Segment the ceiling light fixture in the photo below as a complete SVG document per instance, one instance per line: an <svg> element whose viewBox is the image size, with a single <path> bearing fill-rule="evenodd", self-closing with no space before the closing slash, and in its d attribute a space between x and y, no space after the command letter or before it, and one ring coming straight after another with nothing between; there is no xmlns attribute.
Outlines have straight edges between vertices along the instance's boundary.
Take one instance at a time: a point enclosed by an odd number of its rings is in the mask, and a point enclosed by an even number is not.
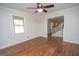
<svg viewBox="0 0 79 59"><path fill-rule="evenodd" d="M39 12L42 12L44 10L40 8L36 10Z"/></svg>

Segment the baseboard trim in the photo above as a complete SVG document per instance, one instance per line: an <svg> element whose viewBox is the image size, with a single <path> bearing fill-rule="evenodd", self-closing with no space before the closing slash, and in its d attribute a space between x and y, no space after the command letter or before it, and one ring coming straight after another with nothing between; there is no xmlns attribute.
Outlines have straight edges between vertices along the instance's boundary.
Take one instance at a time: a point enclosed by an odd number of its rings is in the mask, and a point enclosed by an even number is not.
<svg viewBox="0 0 79 59"><path fill-rule="evenodd" d="M0 48L1 49L7 48L14 45L21 43L25 41L30 40L28 39L26 40L24 40L16 42L11 44L5 45L1 47Z"/></svg>
<svg viewBox="0 0 79 59"><path fill-rule="evenodd" d="M37 37L38 37L40 36L36 36L28 39L23 40L10 44L2 46L0 48L1 49L7 48L14 45L21 43L25 41L27 41Z"/></svg>
<svg viewBox="0 0 79 59"><path fill-rule="evenodd" d="M63 41L72 43L77 44L79 44L79 42L75 42L67 40L62 39L64 40Z"/></svg>

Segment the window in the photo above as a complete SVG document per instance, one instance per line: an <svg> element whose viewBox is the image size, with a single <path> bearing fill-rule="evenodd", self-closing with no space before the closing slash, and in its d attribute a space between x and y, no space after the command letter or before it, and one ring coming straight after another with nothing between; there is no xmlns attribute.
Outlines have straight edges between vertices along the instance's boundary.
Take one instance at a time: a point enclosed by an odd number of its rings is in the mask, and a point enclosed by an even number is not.
<svg viewBox="0 0 79 59"><path fill-rule="evenodd" d="M19 16L13 16L14 25L14 29L15 33L24 33L24 18Z"/></svg>

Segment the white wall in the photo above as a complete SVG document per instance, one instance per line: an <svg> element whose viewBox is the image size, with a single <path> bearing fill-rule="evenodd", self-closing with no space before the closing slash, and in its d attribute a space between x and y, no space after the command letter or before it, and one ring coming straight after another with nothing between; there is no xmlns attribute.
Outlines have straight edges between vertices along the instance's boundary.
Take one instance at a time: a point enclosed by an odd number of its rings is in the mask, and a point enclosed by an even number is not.
<svg viewBox="0 0 79 59"><path fill-rule="evenodd" d="M4 48L8 46L10 46L17 43L27 40L28 40L28 35L30 38L29 39L39 36L40 36L40 29L41 25L40 27L40 21L39 20L41 19L40 16L38 16L30 14L25 13L17 10L11 9L4 7L0 7L0 48ZM24 21L25 29L25 33L23 34L15 34L13 28L14 30L13 26L13 22L12 15L15 15L24 17L24 19L25 23Z"/></svg>
<svg viewBox="0 0 79 59"><path fill-rule="evenodd" d="M1 43L3 33L2 32L2 27L1 29L2 25L2 21L1 23L2 15L0 11L0 47L2 43L2 41Z"/></svg>
<svg viewBox="0 0 79 59"><path fill-rule="evenodd" d="M41 29L43 34L44 32L46 35L47 31L47 21L50 17L51 18L58 16L63 16L64 14L64 27L63 40L66 41L74 43L78 43L79 45L79 6L75 7L63 10L52 13L47 14L43 16L41 16L41 18L43 21L42 29Z"/></svg>
<svg viewBox="0 0 79 59"><path fill-rule="evenodd" d="M34 37L41 36L45 36L46 38L47 34L47 22L48 18L52 18L57 16L61 16L64 15L64 27L63 40L66 41L70 42L77 43L79 44L79 25L78 27L79 23L79 7L78 7L67 9L60 11L44 15L45 16L38 16L30 14L29 14L16 10L3 7L0 7L0 48L2 48L15 44L23 41L28 40ZM13 27L13 22L12 15L15 15L24 17L25 21L24 19L25 23L24 22L25 25L25 33L23 34L14 34ZM30 38L29 39L26 37L30 36Z"/></svg>

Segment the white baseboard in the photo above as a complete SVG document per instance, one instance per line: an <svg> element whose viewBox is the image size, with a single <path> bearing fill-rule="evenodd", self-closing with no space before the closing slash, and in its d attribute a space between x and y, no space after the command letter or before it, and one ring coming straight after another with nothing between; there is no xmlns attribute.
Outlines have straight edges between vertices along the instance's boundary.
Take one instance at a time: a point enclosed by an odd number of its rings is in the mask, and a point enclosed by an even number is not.
<svg viewBox="0 0 79 59"><path fill-rule="evenodd" d="M0 47L0 49L2 49L15 45L23 42L26 41L30 40L34 38L38 37L40 36L36 36L32 37L28 39L22 40L11 44L5 45ZM76 42L67 40L63 40L63 41L72 43L79 44L79 42ZM42 37L47 37L47 35L43 35Z"/></svg>
<svg viewBox="0 0 79 59"><path fill-rule="evenodd" d="M32 37L28 39L23 40L10 44L5 45L0 47L0 49L2 49L15 45L23 42L26 41L30 40L34 38L38 37L40 36L36 36Z"/></svg>
<svg viewBox="0 0 79 59"><path fill-rule="evenodd" d="M2 49L15 45L25 41L30 40L28 39L26 40L22 40L11 44L5 45L0 47L0 49Z"/></svg>
<svg viewBox="0 0 79 59"><path fill-rule="evenodd" d="M63 40L63 41L72 43L79 44L79 42L71 41L67 40Z"/></svg>
<svg viewBox="0 0 79 59"><path fill-rule="evenodd" d="M43 35L43 37L47 37L47 35Z"/></svg>

